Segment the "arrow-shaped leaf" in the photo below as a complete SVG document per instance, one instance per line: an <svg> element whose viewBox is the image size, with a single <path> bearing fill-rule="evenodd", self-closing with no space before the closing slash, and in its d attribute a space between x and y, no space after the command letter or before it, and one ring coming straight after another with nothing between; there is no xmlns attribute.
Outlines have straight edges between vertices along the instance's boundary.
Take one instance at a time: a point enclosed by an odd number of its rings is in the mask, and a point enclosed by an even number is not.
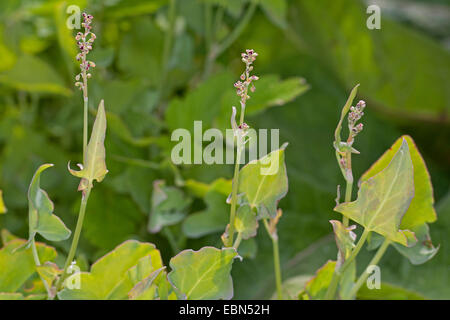
<svg viewBox="0 0 450 320"><path fill-rule="evenodd" d="M28 192L29 216L29 241L35 237L36 233L38 233L48 240L53 241L60 241L65 240L70 237L71 232L64 224L59 217L53 214L54 206L47 193L40 188L40 176L42 172L48 168L53 166L53 164L44 164L39 167L35 173L30 184Z"/></svg>
<svg viewBox="0 0 450 320"><path fill-rule="evenodd" d="M274 218L277 213L277 204L286 194L288 190L288 181L284 159L284 152L287 144L284 144L281 148L270 153L259 160L255 160L250 162L242 168L239 174L239 179L238 192L240 195L240 204L249 204L251 208L256 208L258 213L258 218Z"/></svg>
<svg viewBox="0 0 450 320"><path fill-rule="evenodd" d="M410 246L417 241L411 231L405 230L399 230L400 223L409 206L414 195L413 166L407 142L403 139L402 145L392 159L388 166L377 174L361 184L356 201L344 203L336 206L334 210L355 221L370 231L374 231L393 241L406 246Z"/></svg>
<svg viewBox="0 0 450 320"><path fill-rule="evenodd" d="M93 187L93 181L101 182L108 172L105 161L105 150L104 143L107 123L106 122L106 117L103 100L101 100L98 109L91 136L88 144L83 166L81 166L81 171L72 170L69 165L69 170L71 174L82 179L81 180L78 189L80 191Z"/></svg>

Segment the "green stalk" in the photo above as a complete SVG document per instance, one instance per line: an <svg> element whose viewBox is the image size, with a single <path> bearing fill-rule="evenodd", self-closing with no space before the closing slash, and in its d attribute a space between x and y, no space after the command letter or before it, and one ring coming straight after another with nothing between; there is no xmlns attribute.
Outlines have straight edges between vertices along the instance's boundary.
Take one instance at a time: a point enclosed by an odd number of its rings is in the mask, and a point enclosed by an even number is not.
<svg viewBox="0 0 450 320"><path fill-rule="evenodd" d="M83 100L84 104L83 121L83 162L85 162L88 140L88 92L87 77L87 73L85 68L84 67L82 71L83 75ZM84 53L82 56L82 63L84 64L86 61L86 56Z"/></svg>
<svg viewBox="0 0 450 320"><path fill-rule="evenodd" d="M233 247L237 250L242 240L242 233L239 232L233 245Z"/></svg>
<svg viewBox="0 0 450 320"><path fill-rule="evenodd" d="M41 265L37 250L34 237L33 237L31 241L31 245L33 257L36 267L41 266ZM53 296L51 292L51 288L50 288L45 280L39 275L40 278L43 283L48 295L48 300L54 299L53 298Z"/></svg>
<svg viewBox="0 0 450 320"><path fill-rule="evenodd" d="M377 265L386 251L390 244L390 240L386 239L385 240L372 259L369 263L369 267L371 265ZM369 275L366 271L367 269L366 267L366 269L363 273L359 278L356 283L353 287L349 294L349 298L355 296L356 298L356 295L359 289L362 285L367 279Z"/></svg>
<svg viewBox="0 0 450 320"><path fill-rule="evenodd" d="M80 207L76 228L74 233L74 237L64 266L63 272L57 283L57 290L60 289L67 275L67 270L71 263L74 258L78 244L85 215L88 200L91 190L89 186L85 194L83 194Z"/></svg>
<svg viewBox="0 0 450 320"><path fill-rule="evenodd" d="M274 268L277 296L278 300L282 300L283 299L282 290L282 279L279 252L278 239L277 235L275 235L271 234L267 219L263 219L264 225L268 234L272 241L273 249L273 256Z"/></svg>
<svg viewBox="0 0 450 320"><path fill-rule="evenodd" d="M238 146L237 150L235 167L234 169L234 173L232 183L231 209L230 214L230 220L228 234L228 241L226 244L227 247L231 247L233 245L234 231L234 225L236 212L237 202L237 194L239 174L240 162L241 149Z"/></svg>
<svg viewBox="0 0 450 320"><path fill-rule="evenodd" d="M339 269L335 270L333 274L332 280L327 290L325 297L326 300L334 299L340 279L342 275L351 263L356 257L359 253L365 242L370 232L366 229L365 229L359 240L356 246L353 250L350 256Z"/></svg>

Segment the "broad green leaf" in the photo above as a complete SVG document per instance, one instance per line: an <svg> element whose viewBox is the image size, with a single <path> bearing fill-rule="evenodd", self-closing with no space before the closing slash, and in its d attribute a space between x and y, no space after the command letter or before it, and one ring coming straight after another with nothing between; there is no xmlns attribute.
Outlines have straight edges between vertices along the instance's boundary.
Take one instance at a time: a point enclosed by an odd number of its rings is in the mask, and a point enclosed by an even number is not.
<svg viewBox="0 0 450 320"><path fill-rule="evenodd" d="M231 299L233 295L233 282L230 274L233 261L237 254L234 248L227 248L219 249L212 247L204 247L198 251L188 250L183 251L171 259L170 266L172 270L168 275L170 282L190 300L221 299Z"/></svg>
<svg viewBox="0 0 450 320"><path fill-rule="evenodd" d="M37 271L31 250L21 250L17 251L18 248L22 247L26 244L26 240L22 239L14 239L7 242L0 250L0 292L15 292L20 289L27 279ZM40 261L43 263L54 260L57 254L55 249L42 243L37 242L36 245Z"/></svg>
<svg viewBox="0 0 450 320"><path fill-rule="evenodd" d="M21 293L14 293L0 292L0 300L23 300L24 298L23 294Z"/></svg>
<svg viewBox="0 0 450 320"><path fill-rule="evenodd" d="M331 225L332 224L336 242L339 252L338 261L338 265L342 265L345 261L350 256L352 251L355 246L356 234L352 230L356 228L356 226L346 227L338 220L330 220Z"/></svg>
<svg viewBox="0 0 450 320"><path fill-rule="evenodd" d="M235 228L236 232L241 233L243 239L248 239L252 237L256 236L257 232L258 224L256 213L251 209L249 205L243 205L238 208L236 213L235 222Z"/></svg>
<svg viewBox="0 0 450 320"><path fill-rule="evenodd" d="M50 287L51 288L53 283L58 276L63 272L55 263L49 262L48 261L43 264L39 266L36 267L37 272L40 276L42 280L46 282L49 288Z"/></svg>
<svg viewBox="0 0 450 320"><path fill-rule="evenodd" d="M142 243L135 240L127 240L93 264L90 272L84 272L72 275L66 279L65 283L71 283L78 275L80 278L81 288L72 290L66 287L62 291L58 293L58 297L63 300L85 299L104 300L114 299L115 300L128 298L128 292L139 282L146 278L153 272L158 269L162 268L162 262L160 254L153 244L149 243Z"/></svg>
<svg viewBox="0 0 450 320"><path fill-rule="evenodd" d="M410 205L401 222L401 228L405 229L409 229L413 227L422 225L424 223L430 223L436 221L436 213L434 207L434 203L433 190L430 177L425 163L416 145L411 137L407 135L405 135L396 140L396 141L371 167L369 170L364 173L359 182L360 185L383 170L392 160L394 156L400 148L404 140L407 142L413 166L414 174L414 197L411 202Z"/></svg>
<svg viewBox="0 0 450 320"><path fill-rule="evenodd" d="M288 190L288 181L286 172L286 168L284 160L284 151L287 145L285 143L280 149L273 151L259 160L255 160L250 162L241 169L239 173L239 179L238 192L241 204L248 204L252 208L256 208L257 212L259 218L275 217L277 212L277 204L286 194Z"/></svg>
<svg viewBox="0 0 450 320"><path fill-rule="evenodd" d="M182 191L174 187L170 187L166 186L164 181L160 180L156 180L153 184L152 205L148 226L148 230L152 233L159 232L163 227L175 224L183 220L187 213L187 208L190 204L191 200L185 196Z"/></svg>
<svg viewBox="0 0 450 320"><path fill-rule="evenodd" d="M366 285L364 285L358 290L357 297L358 300L425 300L425 297L417 293L392 284L382 282L380 289L368 289Z"/></svg>
<svg viewBox="0 0 450 320"><path fill-rule="evenodd" d="M7 209L4 202L3 197L3 192L4 191L0 190L0 214L5 214L7 211Z"/></svg>
<svg viewBox="0 0 450 320"><path fill-rule="evenodd" d="M231 191L231 180L227 180L220 178L208 185L192 180L186 180L186 188L193 194L204 199L206 205L206 209L189 215L184 221L182 225L182 229L185 235L191 238L197 238L211 233L220 232L224 230L229 220L229 205L227 205L226 200L228 195Z"/></svg>
<svg viewBox="0 0 450 320"><path fill-rule="evenodd" d="M310 299L321 300L319 299L324 299L328 288L331 282L332 278L336 265L336 261L328 260L318 271L317 269L316 275L310 280L306 283L305 287L305 291L308 295Z"/></svg>
<svg viewBox="0 0 450 320"><path fill-rule="evenodd" d="M395 142L372 166L361 178L359 183L366 181L378 173L386 167L400 147L404 138L407 141L413 165L414 173L414 196L408 209L402 219L400 226L401 229L407 229L414 232L418 240L417 244L411 248L407 248L397 245L393 245L398 251L409 259L414 264L421 264L432 258L436 253L438 249L433 246L431 240L427 223L436 221L436 214L434 206L433 188L431 182L430 176L425 163L418 149L413 140L410 136L404 135ZM377 245L372 246L377 248Z"/></svg>
<svg viewBox="0 0 450 320"><path fill-rule="evenodd" d="M81 171L76 171L69 168L70 173L75 176L81 178L78 190L82 191L93 187L93 181L101 182L108 172L105 161L105 150L104 143L106 131L106 118L104 105L104 101L101 99L97 113L90 139L88 145L83 165Z"/></svg>
<svg viewBox="0 0 450 320"><path fill-rule="evenodd" d="M403 139L402 145L386 168L368 180L362 183L358 192L358 197L356 201L339 204L334 210L355 221L368 230L377 232L392 241L397 242L405 246L410 246L416 241L412 232L407 230L399 230L402 217L406 212L414 195L413 167L407 142Z"/></svg>
<svg viewBox="0 0 450 320"><path fill-rule="evenodd" d="M45 239L52 241L60 241L68 239L72 232L67 228L60 218L53 214L54 206L47 193L40 188L40 176L42 172L48 168L53 166L53 164L44 164L39 167L33 177L29 187L28 194L29 218L29 242L33 239L37 233L41 234Z"/></svg>
<svg viewBox="0 0 450 320"><path fill-rule="evenodd" d="M22 55L17 61L13 68L0 74L0 83L14 88L15 89L31 92L51 94L70 95L71 91L64 86L64 82L50 65L38 58L28 55Z"/></svg>

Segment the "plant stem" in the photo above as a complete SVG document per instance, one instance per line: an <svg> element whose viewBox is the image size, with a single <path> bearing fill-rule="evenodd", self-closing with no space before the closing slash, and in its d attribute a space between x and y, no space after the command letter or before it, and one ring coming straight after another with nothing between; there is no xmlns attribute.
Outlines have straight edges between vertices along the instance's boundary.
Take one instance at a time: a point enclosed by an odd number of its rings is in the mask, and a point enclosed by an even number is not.
<svg viewBox="0 0 450 320"><path fill-rule="evenodd" d="M230 220L228 234L228 241L226 245L227 247L231 247L233 245L234 229L234 224L236 212L237 202L237 194L239 174L241 149L238 145L236 156L236 161L235 165L233 178L232 183L231 208L230 215Z"/></svg>
<svg viewBox="0 0 450 320"><path fill-rule="evenodd" d="M351 152L352 151L348 150L345 155L346 159L346 176L345 174L346 185L345 202L351 202L353 183L352 165L351 160ZM348 227L349 223L349 219L348 218L344 216L343 219L343 223L344 227Z"/></svg>
<svg viewBox="0 0 450 320"><path fill-rule="evenodd" d="M85 215L88 200L91 190L90 186L86 191L86 193L83 193L77 223L72 242L64 267L63 272L60 278L57 283L57 290L60 289L66 277L67 270L71 263L74 258L78 244Z"/></svg>
<svg viewBox="0 0 450 320"><path fill-rule="evenodd" d="M242 233L239 232L233 245L233 247L237 250L242 240Z"/></svg>
<svg viewBox="0 0 450 320"><path fill-rule="evenodd" d="M370 261L368 266L375 265L377 265L389 246L391 242L387 239L385 239L385 240L374 256L371 261ZM356 295L359 289L362 285L367 279L369 275L370 274L366 272L367 268L366 269L363 273L359 278L356 283L353 287L349 294L349 297L345 297L347 298L356 297Z"/></svg>
<svg viewBox="0 0 450 320"><path fill-rule="evenodd" d="M282 300L283 299L282 290L282 279L280 263L279 251L278 240L278 236L271 233L270 230L267 220L268 219L263 219L263 222L267 232L272 241L273 249L273 256L274 268L276 287L278 300Z"/></svg>
<svg viewBox="0 0 450 320"><path fill-rule="evenodd" d="M350 256L339 269L338 267L333 274L332 280L327 290L325 297L326 300L334 299L340 279L342 275L351 263L356 257L359 253L365 242L370 232L366 229L364 229L363 233L360 238L356 246L353 250Z"/></svg>
<svg viewBox="0 0 450 320"><path fill-rule="evenodd" d="M34 236L33 239L31 241L31 245L33 257L36 267L41 266L36 246ZM53 296L51 292L51 288L50 288L45 280L39 275L40 278L43 283L48 295L48 300L54 299L53 298Z"/></svg>

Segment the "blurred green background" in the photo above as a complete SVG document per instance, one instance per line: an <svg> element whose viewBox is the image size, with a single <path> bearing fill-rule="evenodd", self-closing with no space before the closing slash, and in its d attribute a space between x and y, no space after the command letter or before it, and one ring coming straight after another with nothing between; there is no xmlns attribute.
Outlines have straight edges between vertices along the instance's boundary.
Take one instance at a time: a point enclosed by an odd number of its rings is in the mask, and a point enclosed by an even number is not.
<svg viewBox="0 0 450 320"><path fill-rule="evenodd" d="M424 265L414 266L390 248L381 263L382 281L408 288L428 298L450 298L450 86L450 6L447 0L338 1L312 0L101 0L97 1L21 0L1 0L0 5L0 185L8 212L0 216L0 226L24 238L27 234L27 189L33 173L40 164L48 162L56 165L43 176L42 184L56 204L56 212L73 231L81 196L76 191L78 181L67 172L67 161L81 162L82 136L82 97L73 80L78 71L74 33L66 25L68 5L76 5L94 16L93 29L97 39L89 56L97 65L89 82L90 107L92 112L103 97L108 114L108 129L106 142L108 174L104 182L95 186L89 204L79 250L79 263L85 267L126 239L132 238L156 243L166 262L179 250L207 245L221 246L220 236L229 212L225 194L210 184L218 178L231 179L232 165L196 165L175 167L170 160L170 133L174 128L192 126L192 120L203 120L203 127L228 127L232 104L239 104L232 86L244 69L239 54L249 47L259 52L254 72L261 77L249 103L250 112L246 122L255 128L280 128L281 142L289 141L286 157L290 191L279 205L284 211L278 230L284 278L311 274L327 260L336 258L336 250L328 220L340 217L333 210L337 184L344 184L332 148L333 134L342 107L351 88L360 82L358 98L366 100L365 127L354 145L362 153L354 157L354 173L357 178L403 133L414 138L428 166L434 187L438 221L430 225L433 242L441 245L438 254ZM233 265L235 299L269 298L274 290L271 241L263 231L255 240L244 242L247 258ZM156 210L180 213L181 221L152 235L147 228L150 213ZM176 199L164 209L152 207L151 198L154 180L163 180ZM369 30L366 26L368 4L378 4L381 8L381 30ZM62 262L71 241L51 244L58 248ZM373 253L364 252L359 268L364 265ZM197 223L207 224L205 232L196 231Z"/></svg>

